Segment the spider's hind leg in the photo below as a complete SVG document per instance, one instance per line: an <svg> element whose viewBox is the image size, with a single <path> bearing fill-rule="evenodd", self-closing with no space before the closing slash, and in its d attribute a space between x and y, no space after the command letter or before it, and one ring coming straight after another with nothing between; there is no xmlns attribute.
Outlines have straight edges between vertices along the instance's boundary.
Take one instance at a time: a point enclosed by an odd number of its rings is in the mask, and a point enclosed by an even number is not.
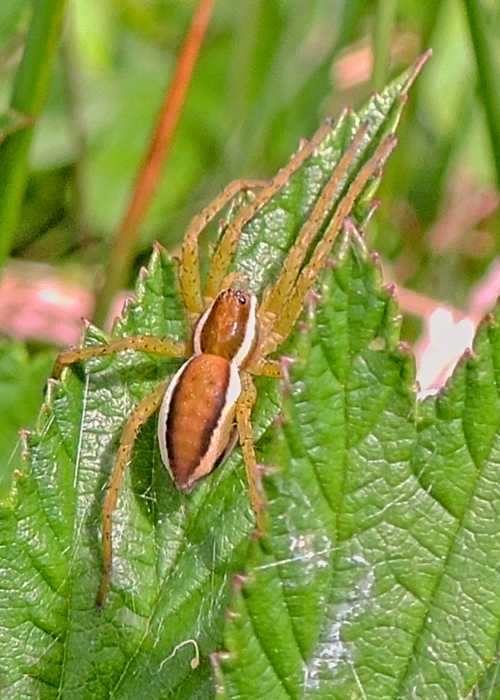
<svg viewBox="0 0 500 700"><path fill-rule="evenodd" d="M156 388L139 403L127 421L123 430L114 466L104 500L103 509L102 534L103 556L101 581L96 600L97 607L101 608L105 601L110 584L112 569L112 517L116 507L123 480L125 470L131 459L134 445L141 427L159 407L164 396L168 381L163 381Z"/></svg>

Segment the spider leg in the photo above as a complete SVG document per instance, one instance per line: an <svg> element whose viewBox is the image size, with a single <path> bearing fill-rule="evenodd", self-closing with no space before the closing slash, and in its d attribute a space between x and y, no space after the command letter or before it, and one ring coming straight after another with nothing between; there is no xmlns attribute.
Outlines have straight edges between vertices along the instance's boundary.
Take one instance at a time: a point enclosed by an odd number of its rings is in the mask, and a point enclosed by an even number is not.
<svg viewBox="0 0 500 700"><path fill-rule="evenodd" d="M248 190L265 187L269 184L265 181L239 179L229 184L217 197L192 219L188 227L182 244L179 274L180 291L186 308L193 313L200 314L204 307L202 295L199 265L198 238L206 227L238 193Z"/></svg>
<svg viewBox="0 0 500 700"><path fill-rule="evenodd" d="M95 604L100 608L104 604L109 587L112 569L112 516L115 511L119 494L122 484L125 470L131 458L134 445L140 428L159 407L164 396L168 381L163 381L147 396L139 403L125 424L122 434L116 460L112 471L110 481L106 491L103 506L102 534L103 552L102 576Z"/></svg>
<svg viewBox="0 0 500 700"><path fill-rule="evenodd" d="M277 174L266 187L262 189L251 203L241 209L234 219L227 227L212 258L206 285L206 296L213 298L221 288L223 280L226 276L234 255L242 228L269 200L277 192L286 184L291 176L310 156L331 130L331 122L325 122L310 141L306 141L287 164Z"/></svg>
<svg viewBox="0 0 500 700"><path fill-rule="evenodd" d="M259 470L256 460L251 421L251 415L257 394L254 384L249 374L243 372L241 376L243 388L236 407L236 418L238 433L244 460L251 504L256 517L256 536L262 536L265 531L265 502L262 493L262 488Z"/></svg>
<svg viewBox="0 0 500 700"><path fill-rule="evenodd" d="M361 169L349 187L345 196L340 202L321 239L307 264L300 273L286 303L282 305L281 313L277 316L271 333L268 333L262 345L262 351L265 355L275 350L290 334L302 309L306 295L311 288L319 272L325 264L339 230L342 226L345 219L350 213L356 200L363 190L368 182L383 165L396 145L397 139L392 133L384 139L371 157Z"/></svg>
<svg viewBox="0 0 500 700"><path fill-rule="evenodd" d="M107 344L98 345L74 350L63 351L57 356L52 373L53 378L59 378L64 367L75 363L93 358L111 354L125 350L134 350L171 357L186 357L189 353L188 347L185 343L166 338L162 339L152 336L132 336L112 341Z"/></svg>
<svg viewBox="0 0 500 700"><path fill-rule="evenodd" d="M341 158L317 200L311 213L302 227L295 242L284 261L282 271L274 285L266 290L259 310L261 314L269 313L278 316L292 289L308 251L331 209L335 198L353 162L366 135L368 126L364 122L355 134L349 146Z"/></svg>

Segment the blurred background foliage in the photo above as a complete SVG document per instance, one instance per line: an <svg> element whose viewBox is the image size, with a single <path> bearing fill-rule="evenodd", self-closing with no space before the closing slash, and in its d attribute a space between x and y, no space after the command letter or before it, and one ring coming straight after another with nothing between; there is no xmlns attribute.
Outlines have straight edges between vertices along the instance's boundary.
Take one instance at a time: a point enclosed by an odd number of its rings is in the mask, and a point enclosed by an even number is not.
<svg viewBox="0 0 500 700"><path fill-rule="evenodd" d="M129 285L157 239L175 253L189 219L229 181L239 177L266 177L274 173L296 147L300 138L311 134L325 114L337 115L345 105L357 106L431 46L435 55L414 87L402 127L399 146L387 168L380 194L382 204L368 232L370 245L380 252L388 281L394 280L402 292L406 339L416 342L429 312L441 303L450 305L460 314L474 316L482 292L491 304L499 245L498 184L500 180L500 135L492 117L498 107L500 44L492 40L500 34L500 5L494 0L446 0L426 3L419 0L218 0L198 61L178 129L152 205L140 228ZM26 191L0 285L0 373L2 421L0 447L0 473L7 474L15 450L17 428L34 421L51 353L47 349L78 340L78 316L92 314L93 299L102 282L109 246L125 210L196 3L192 0L67 0L62 36L50 74L50 87L41 117L35 126ZM0 139L21 116L9 112L12 90L26 41L33 4L30 0L5 0L0 3Z"/></svg>

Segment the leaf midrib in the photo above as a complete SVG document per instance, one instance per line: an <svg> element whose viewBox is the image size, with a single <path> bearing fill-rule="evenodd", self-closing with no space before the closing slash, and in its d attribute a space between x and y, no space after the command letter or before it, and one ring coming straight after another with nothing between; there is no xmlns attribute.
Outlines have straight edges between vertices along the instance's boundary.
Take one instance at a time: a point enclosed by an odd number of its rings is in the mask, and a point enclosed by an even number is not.
<svg viewBox="0 0 500 700"><path fill-rule="evenodd" d="M73 519L70 538L71 546L71 557L68 567L68 592L67 599L68 603L66 609L66 625L63 632L63 655L60 674L60 680L57 698L60 699L64 691L66 676L69 641L68 638L71 633L72 628L71 623L73 615L73 578L72 573L76 555L77 545L77 541L75 535L77 534L78 506L78 477L80 468L81 450L83 439L84 426L86 415L87 403L90 381L90 374L86 372L82 403L82 410L79 430L78 443L76 455L73 482L73 492L74 496ZM61 440L69 459L71 459L65 440ZM59 434L61 434L60 427L55 420ZM82 521L84 517L82 514Z"/></svg>

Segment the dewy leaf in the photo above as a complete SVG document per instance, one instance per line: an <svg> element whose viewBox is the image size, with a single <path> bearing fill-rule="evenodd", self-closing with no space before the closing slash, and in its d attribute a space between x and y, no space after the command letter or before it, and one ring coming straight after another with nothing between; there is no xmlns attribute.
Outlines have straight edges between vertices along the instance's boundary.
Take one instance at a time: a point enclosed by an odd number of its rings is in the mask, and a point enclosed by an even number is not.
<svg viewBox="0 0 500 700"><path fill-rule="evenodd" d="M399 341L399 311L390 291L382 287L378 271L357 235L346 232L337 242L334 268L325 275L320 301L308 331L297 333L290 383L285 385L284 417L260 446L260 459L277 471L266 483L272 526L271 536L254 547L252 559L233 594L225 631L225 654L215 655L220 695L229 698L390 698L466 698L497 655L500 615L500 307L477 334L473 354L465 357L444 391L419 405L416 401L413 359Z"/></svg>
<svg viewBox="0 0 500 700"><path fill-rule="evenodd" d="M51 382L36 431L27 439L25 463L19 467L11 495L0 509L0 690L2 699L26 697L59 698L211 698L215 693L208 656L223 645L222 631L232 575L244 567L253 525L239 449L189 496L176 491L160 461L153 419L140 431L114 520L114 565L111 592L101 613L94 607L101 566L100 522L103 496L125 419L136 404L159 381L173 372L179 363L129 352L84 363L65 372L61 382ZM423 61L370 101L361 114L348 113L334 126L317 151L279 194L245 227L235 266L257 291L273 277L344 148L361 121L368 123L368 132L353 170L358 170L387 132L395 128L409 87ZM159 247L138 283L136 301L131 303L114 329L115 336L145 333L183 338L187 327L178 294L174 264ZM397 394L393 387L402 365L380 352L373 356L373 373L388 367L383 390L372 401L370 381L360 365L356 376L358 400L348 409L353 419L331 438L334 450L341 451L342 441L370 431L385 397ZM323 534L320 509L328 522L335 521L335 501L339 477L333 476L334 484L324 483L309 518L297 508L307 534L315 530L314 542L296 546L328 548L330 529ZM281 408L277 381L262 379L253 420L257 447ZM357 313L368 304L376 321L382 303L360 286ZM392 431L391 459L412 444L410 438L397 434L397 424ZM359 223L368 215L375 178L358 204L356 213ZM318 427L317 452L326 454L322 440L333 432L324 421ZM317 650L312 632L302 639L301 655ZM88 326L83 343L103 342L104 335ZM340 354L335 360L341 377L346 372L350 356ZM401 385L398 411L406 410L407 385ZM347 354L346 336L335 332L337 349ZM316 613L300 595L296 602L312 618ZM325 407L325 414L338 421L337 406ZM288 617L276 617L277 629L289 625ZM379 453L377 468L383 471L385 454ZM300 481L285 486L292 492L300 487ZM190 667L199 650L200 666ZM354 516L342 528L357 526ZM352 343L361 343L352 329ZM294 669L295 655L286 661ZM329 586L323 584L325 604ZM316 432L309 426L310 441Z"/></svg>

